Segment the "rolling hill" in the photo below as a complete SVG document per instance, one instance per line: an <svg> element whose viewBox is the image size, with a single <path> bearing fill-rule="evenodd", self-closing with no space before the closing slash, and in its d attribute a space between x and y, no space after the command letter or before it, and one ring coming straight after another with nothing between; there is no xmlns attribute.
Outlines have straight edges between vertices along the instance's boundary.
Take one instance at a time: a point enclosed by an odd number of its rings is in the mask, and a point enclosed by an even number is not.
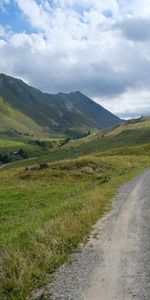
<svg viewBox="0 0 150 300"><path fill-rule="evenodd" d="M56 148L52 148L48 153L37 155L34 151L34 156L29 159L14 162L10 164L0 167L0 201L2 218L0 222L1 262L1 292L0 299L10 299L14 300L37 299L48 299L46 284L55 278L53 273L60 265L66 261L69 255L76 250L81 243L85 243L89 235L91 228L99 218L103 216L111 207L113 199L119 186L141 172L150 165L150 117L143 117L136 120L127 121L122 124L111 129L106 129L90 135L81 139L77 139L71 140L66 144ZM92 237L97 239L97 234ZM16 145L19 148L24 146Z"/></svg>
<svg viewBox="0 0 150 300"><path fill-rule="evenodd" d="M63 93L59 93L55 95L44 93L39 90L28 85L24 82L22 80L11 77L4 74L0 74L0 131L3 132L8 130L11 128L23 133L45 133L51 134L75 132L85 132L90 129L99 129L111 127L121 122L119 118L108 111L78 91L67 94Z"/></svg>

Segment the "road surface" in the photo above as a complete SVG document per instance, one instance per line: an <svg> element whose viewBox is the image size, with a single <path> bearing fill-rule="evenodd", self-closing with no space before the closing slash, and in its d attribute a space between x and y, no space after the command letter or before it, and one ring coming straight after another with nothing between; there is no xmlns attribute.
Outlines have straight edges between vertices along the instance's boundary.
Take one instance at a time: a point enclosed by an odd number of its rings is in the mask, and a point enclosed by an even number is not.
<svg viewBox="0 0 150 300"><path fill-rule="evenodd" d="M135 178L129 183L124 185L120 188L119 193L113 203L113 208L110 213L96 224L87 245L82 247L80 252L72 256L72 262L61 267L56 274L56 280L47 287L47 296L43 299L60 300L130 300L134 299L139 300L150 300L150 169Z"/></svg>

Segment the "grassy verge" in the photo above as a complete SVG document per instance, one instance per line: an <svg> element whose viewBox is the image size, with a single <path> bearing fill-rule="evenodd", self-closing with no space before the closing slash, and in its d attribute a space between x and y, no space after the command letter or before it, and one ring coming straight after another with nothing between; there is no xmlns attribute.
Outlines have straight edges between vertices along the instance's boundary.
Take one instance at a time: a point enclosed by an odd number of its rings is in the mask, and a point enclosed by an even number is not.
<svg viewBox="0 0 150 300"><path fill-rule="evenodd" d="M6 299L23 300L32 290L45 284L52 278L53 271L63 262L67 259L68 255L75 250L81 241L85 241L90 231L91 227L96 221L100 217L110 209L112 199L116 192L119 185L128 180L149 166L150 160L149 156L115 156L101 157L97 155L91 155L77 159L52 163L47 169L42 170L38 167L25 169L21 167L0 171L0 201L2 218L1 219L0 233L1 251L1 281L2 299Z"/></svg>

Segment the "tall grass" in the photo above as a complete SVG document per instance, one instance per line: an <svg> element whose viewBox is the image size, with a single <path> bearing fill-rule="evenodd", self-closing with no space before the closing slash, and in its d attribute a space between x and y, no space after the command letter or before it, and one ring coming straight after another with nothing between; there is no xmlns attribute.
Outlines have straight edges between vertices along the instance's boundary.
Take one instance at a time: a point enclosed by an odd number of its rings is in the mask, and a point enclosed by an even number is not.
<svg viewBox="0 0 150 300"><path fill-rule="evenodd" d="M26 169L22 167L15 169L6 170L0 173L0 198L2 218L0 234L1 250L1 295L2 299L7 299L24 300L31 291L44 285L53 278L53 272L60 264L66 260L71 252L76 250L80 242L84 242L87 238L92 225L110 209L112 200L120 184L128 180L149 166L150 160L148 157L124 156L102 157L91 155L79 159L57 162L50 165L48 169L42 170L38 167L30 168Z"/></svg>

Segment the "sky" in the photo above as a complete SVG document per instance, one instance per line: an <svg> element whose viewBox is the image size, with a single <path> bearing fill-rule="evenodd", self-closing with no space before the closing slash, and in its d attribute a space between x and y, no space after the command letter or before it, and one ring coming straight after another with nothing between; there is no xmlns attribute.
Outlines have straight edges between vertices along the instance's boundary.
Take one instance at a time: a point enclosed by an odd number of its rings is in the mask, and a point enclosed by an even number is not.
<svg viewBox="0 0 150 300"><path fill-rule="evenodd" d="M0 0L0 73L4 73L24 80L29 84L49 93L68 92L79 90L114 113L123 118L127 118L140 116L141 114L150 115L150 0L33 0Z"/></svg>

